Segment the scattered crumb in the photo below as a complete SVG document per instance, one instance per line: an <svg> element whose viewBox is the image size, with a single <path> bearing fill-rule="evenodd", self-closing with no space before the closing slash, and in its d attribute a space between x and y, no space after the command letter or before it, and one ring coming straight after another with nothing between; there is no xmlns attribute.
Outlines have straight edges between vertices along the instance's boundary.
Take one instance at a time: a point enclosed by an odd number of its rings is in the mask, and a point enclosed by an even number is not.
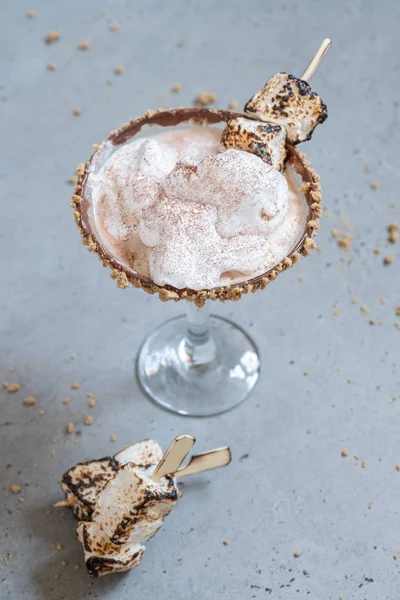
<svg viewBox="0 0 400 600"><path fill-rule="evenodd" d="M381 304L385 304L386 303L386 299L385 297L381 297L379 300Z"/></svg>
<svg viewBox="0 0 400 600"><path fill-rule="evenodd" d="M238 104L237 100L233 100L229 103L228 108L231 110L235 110L237 108Z"/></svg>
<svg viewBox="0 0 400 600"><path fill-rule="evenodd" d="M21 490L22 489L20 485L14 484L12 484L11 487L11 492L14 494L20 494Z"/></svg>
<svg viewBox="0 0 400 600"><path fill-rule="evenodd" d="M32 20L36 19L37 14L36 11L32 10L31 10L26 13L26 18L30 20Z"/></svg>
<svg viewBox="0 0 400 600"><path fill-rule="evenodd" d="M339 229L335 228L331 230L331 233L332 237L336 238L339 237L340 233Z"/></svg>
<svg viewBox="0 0 400 600"><path fill-rule="evenodd" d="M77 49L84 51L88 50L90 47L90 42L88 41L83 41L78 44Z"/></svg>
<svg viewBox="0 0 400 600"><path fill-rule="evenodd" d="M28 396L23 400L24 404L28 406L32 406L36 404L37 403L37 399L36 398L32 396Z"/></svg>
<svg viewBox="0 0 400 600"><path fill-rule="evenodd" d="M58 551L62 550L62 547L60 543L58 542L57 541L56 547L56 551Z"/></svg>
<svg viewBox="0 0 400 600"><path fill-rule="evenodd" d="M350 378L348 378L347 381L348 384L351 384L352 383L352 379Z"/></svg>
<svg viewBox="0 0 400 600"><path fill-rule="evenodd" d="M85 425L88 426L92 425L94 422L94 417L92 416L87 416L84 422Z"/></svg>
<svg viewBox="0 0 400 600"><path fill-rule="evenodd" d="M68 405L70 403L71 399L70 397L65 397L62 401L62 402L64 405Z"/></svg>
<svg viewBox="0 0 400 600"><path fill-rule="evenodd" d="M366 468L367 466L367 461L363 460L361 464L362 469L363 468Z"/></svg>
<svg viewBox="0 0 400 600"><path fill-rule="evenodd" d="M299 276L298 279L299 283L300 282L304 281L304 276Z"/></svg>
<svg viewBox="0 0 400 600"><path fill-rule="evenodd" d="M4 381L3 384L3 388L8 389L9 387L9 383L6 381Z"/></svg>
<svg viewBox="0 0 400 600"><path fill-rule="evenodd" d="M70 176L67 181L69 183L67 184L76 185L78 181L78 178L74 175L72 176ZM71 358L76 358L76 355L72 355Z"/></svg>
<svg viewBox="0 0 400 600"><path fill-rule="evenodd" d="M122 75L124 72L124 67L120 65L114 68L114 73L117 75Z"/></svg>
<svg viewBox="0 0 400 600"><path fill-rule="evenodd" d="M230 544L230 540L226 539L222 541L222 544L226 546Z"/></svg>
<svg viewBox="0 0 400 600"><path fill-rule="evenodd" d="M368 308L364 305L363 304L360 308L361 313L366 315L367 314L369 313Z"/></svg>
<svg viewBox="0 0 400 600"><path fill-rule="evenodd" d="M50 31L45 38L45 43L50 45L57 41L61 38L61 33L58 31Z"/></svg>
<svg viewBox="0 0 400 600"><path fill-rule="evenodd" d="M371 182L370 185L371 189L375 190L378 189L379 185L379 182L375 181Z"/></svg>
<svg viewBox="0 0 400 600"><path fill-rule="evenodd" d="M119 25L117 22L115 22L110 25L109 30L112 32L116 32L118 31L120 26Z"/></svg>
<svg viewBox="0 0 400 600"><path fill-rule="evenodd" d="M393 244L397 242L398 241L399 233L399 225L396 223L391 223L388 227L388 241Z"/></svg>
<svg viewBox="0 0 400 600"><path fill-rule="evenodd" d="M13 383L11 384L7 384L9 385L5 386L8 392L9 393L13 393L17 392L21 389L21 385L17 383ZM6 381L5 383L7 383Z"/></svg>
<svg viewBox="0 0 400 600"><path fill-rule="evenodd" d="M309 371L307 370L303 372L304 377L305 376L308 376L309 375Z"/></svg>
<svg viewBox="0 0 400 600"><path fill-rule="evenodd" d="M71 354L71 359L75 360L77 356L76 353L72 353L74 354Z"/></svg>
<svg viewBox="0 0 400 600"><path fill-rule="evenodd" d="M369 503L367 508L370 509L372 509L372 505L373 504Z"/></svg>
<svg viewBox="0 0 400 600"><path fill-rule="evenodd" d="M185 41L181 40L177 42L176 45L178 48L182 48L184 44L184 42Z"/></svg>
<svg viewBox="0 0 400 600"><path fill-rule="evenodd" d="M67 425L66 429L68 434L70 434L74 433L75 429L74 423L73 422L69 422Z"/></svg>
<svg viewBox="0 0 400 600"><path fill-rule="evenodd" d="M341 454L343 457L347 457L349 453L348 449L343 449L341 453Z"/></svg>
<svg viewBox="0 0 400 600"><path fill-rule="evenodd" d="M77 570L80 569L80 565L76 564L74 568Z"/></svg>
<svg viewBox="0 0 400 600"><path fill-rule="evenodd" d="M297 550L296 550L293 555L294 555L295 558L297 558L301 556L301 552Z"/></svg>
<svg viewBox="0 0 400 600"><path fill-rule="evenodd" d="M394 556L393 554L393 559L396 560L398 559L398 555L396 553Z"/></svg>
<svg viewBox="0 0 400 600"><path fill-rule="evenodd" d="M67 561L63 560L61 562L62 567L66 567L67 565Z"/></svg>
<svg viewBox="0 0 400 600"><path fill-rule="evenodd" d="M39 414L41 416L45 416L47 414L45 410L44 409L40 409Z"/></svg>
<svg viewBox="0 0 400 600"><path fill-rule="evenodd" d="M76 116L81 116L83 112L81 108L75 108L73 111L73 115Z"/></svg>
<svg viewBox="0 0 400 600"><path fill-rule="evenodd" d="M117 435L116 437L115 433L112 433L110 436L110 442L116 442L117 440Z"/></svg>
<svg viewBox="0 0 400 600"><path fill-rule="evenodd" d="M80 383L76 382L74 382L73 384L72 382L71 388L75 390L79 389L80 387Z"/></svg>
<svg viewBox="0 0 400 600"><path fill-rule="evenodd" d="M207 92L203 92L203 93L198 94L194 101L194 106L198 107L202 107L207 106L216 102L217 98L215 94Z"/></svg>
<svg viewBox="0 0 400 600"><path fill-rule="evenodd" d="M18 500L19 500L20 503L24 503L25 501L25 500L21 495Z"/></svg>
<svg viewBox="0 0 400 600"><path fill-rule="evenodd" d="M386 266L390 265L393 261L393 259L392 255L388 255L384 258L383 262L385 266Z"/></svg>
<svg viewBox="0 0 400 600"><path fill-rule="evenodd" d="M106 82L106 85L109 86L113 85L113 81L112 79L108 79Z"/></svg>
<svg viewBox="0 0 400 600"><path fill-rule="evenodd" d="M338 247L346 251L350 251L352 242L354 241L354 239L351 235L347 234L344 234L338 241L337 243Z"/></svg>
<svg viewBox="0 0 400 600"><path fill-rule="evenodd" d="M50 71L55 71L57 67L55 63L51 63L47 65L47 69Z"/></svg>
<svg viewBox="0 0 400 600"><path fill-rule="evenodd" d="M327 497L323 497L323 503L328 503L328 498Z"/></svg>
<svg viewBox="0 0 400 600"><path fill-rule="evenodd" d="M400 306L399 304L396 308L395 306L395 312L396 316L400 316Z"/></svg>
<svg viewBox="0 0 400 600"><path fill-rule="evenodd" d="M396 470L399 471L400 471L400 464L397 464L396 466Z"/></svg>
<svg viewBox="0 0 400 600"><path fill-rule="evenodd" d="M179 93L181 91L182 87L181 83L177 82L179 83L175 83L171 88L171 92L175 93Z"/></svg>
<svg viewBox="0 0 400 600"><path fill-rule="evenodd" d="M370 318L369 321L369 323L371 326L376 325L377 322L375 318Z"/></svg>
<svg viewBox="0 0 400 600"><path fill-rule="evenodd" d="M359 460L359 456L358 455L354 455L354 459L358 461Z"/></svg>
<svg viewBox="0 0 400 600"><path fill-rule="evenodd" d="M337 309L333 311L333 316L337 316L342 313L341 309L337 308Z"/></svg>
<svg viewBox="0 0 400 600"><path fill-rule="evenodd" d="M94 408L96 404L95 396L93 394L89 393L88 392L87 397L89 407Z"/></svg>

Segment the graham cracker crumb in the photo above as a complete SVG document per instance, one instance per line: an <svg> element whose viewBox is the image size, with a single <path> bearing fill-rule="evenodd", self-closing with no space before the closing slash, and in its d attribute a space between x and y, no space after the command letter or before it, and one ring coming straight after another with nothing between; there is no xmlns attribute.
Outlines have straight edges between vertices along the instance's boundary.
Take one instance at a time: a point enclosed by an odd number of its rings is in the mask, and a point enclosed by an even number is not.
<svg viewBox="0 0 400 600"><path fill-rule="evenodd" d="M337 243L338 247L346 251L350 251L352 242L354 241L354 239L351 235L347 234L345 234L339 239Z"/></svg>
<svg viewBox="0 0 400 600"><path fill-rule="evenodd" d="M36 11L32 10L31 10L26 13L26 17L28 20L32 20L36 19L37 14Z"/></svg>
<svg viewBox="0 0 400 600"><path fill-rule="evenodd" d="M67 425L66 429L68 434L70 434L74 433L75 429L74 423L73 422L69 422Z"/></svg>
<svg viewBox="0 0 400 600"><path fill-rule="evenodd" d="M386 298L384 297L380 297L379 300L381 304L385 304L386 302Z"/></svg>
<svg viewBox="0 0 400 600"><path fill-rule="evenodd" d="M328 503L328 498L327 497L323 497L323 503Z"/></svg>
<svg viewBox="0 0 400 600"><path fill-rule="evenodd" d="M372 505L373 504L369 503L367 508L370 509L372 509Z"/></svg>
<svg viewBox="0 0 400 600"><path fill-rule="evenodd" d="M110 439L111 442L116 442L117 439L115 434L111 434Z"/></svg>
<svg viewBox="0 0 400 600"><path fill-rule="evenodd" d="M95 398L94 395L87 394L88 403L89 407L94 408L96 404Z"/></svg>
<svg viewBox="0 0 400 600"><path fill-rule="evenodd" d="M76 353L72 353L71 355L71 359L75 360L77 356Z"/></svg>
<svg viewBox="0 0 400 600"><path fill-rule="evenodd" d="M348 378L347 381L348 384L351 384L352 383L352 379L350 378Z"/></svg>
<svg viewBox="0 0 400 600"><path fill-rule="evenodd" d="M217 96L213 93L208 92L205 92L198 94L194 101L194 106L197 107L204 107L212 104L216 102L217 98Z"/></svg>
<svg viewBox="0 0 400 600"><path fill-rule="evenodd" d="M369 323L371 326L376 325L377 322L375 318L370 318L369 321Z"/></svg>
<svg viewBox="0 0 400 600"><path fill-rule="evenodd" d="M359 456L358 455L354 455L354 459L358 461L359 460Z"/></svg>
<svg viewBox="0 0 400 600"><path fill-rule="evenodd" d="M226 546L230 544L230 540L226 539L222 541L222 544Z"/></svg>
<svg viewBox="0 0 400 600"><path fill-rule="evenodd" d="M381 251L380 248L376 248L375 247L374 252L375 255L379 255Z"/></svg>
<svg viewBox="0 0 400 600"><path fill-rule="evenodd" d="M77 49L82 50L80 51L85 51L89 49L90 47L90 42L88 41L83 41L78 44Z"/></svg>
<svg viewBox="0 0 400 600"><path fill-rule="evenodd" d="M339 229L335 228L334 227L331 231L331 233L332 237L336 238L339 237L340 233Z"/></svg>
<svg viewBox="0 0 400 600"><path fill-rule="evenodd" d="M400 306L399 304L396 308L395 306L395 312L396 316L400 316Z"/></svg>
<svg viewBox="0 0 400 600"><path fill-rule="evenodd" d="M297 558L301 556L301 552L298 550L296 550L293 555L294 555L295 558Z"/></svg>
<svg viewBox="0 0 400 600"><path fill-rule="evenodd" d="M62 550L62 547L60 543L58 542L57 541L56 547L56 551L58 551Z"/></svg>
<svg viewBox="0 0 400 600"><path fill-rule="evenodd" d="M393 261L393 257L392 255L388 255L384 258L383 262L385 266L386 266L390 265Z"/></svg>
<svg viewBox="0 0 400 600"><path fill-rule="evenodd" d="M6 388L8 392L9 393L13 393L17 392L21 389L21 385L17 383L14 383L7 385ZM6 381L5 383L7 383Z"/></svg>
<svg viewBox="0 0 400 600"><path fill-rule="evenodd" d="M333 316L339 316L337 315L341 314L341 309L337 308L337 309L333 311Z"/></svg>
<svg viewBox="0 0 400 600"><path fill-rule="evenodd" d="M124 72L124 67L120 65L118 65L118 66L114 68L114 73L117 75L122 75Z"/></svg>
<svg viewBox="0 0 400 600"><path fill-rule="evenodd" d="M171 92L174 93L179 93L181 91L182 87L181 83L177 82L171 88Z"/></svg>
<svg viewBox="0 0 400 600"><path fill-rule="evenodd" d="M3 384L3 388L8 389L9 385L10 384L6 381L4 381Z"/></svg>
<svg viewBox="0 0 400 600"><path fill-rule="evenodd" d="M367 466L367 461L363 460L361 464L361 467L365 469Z"/></svg>
<svg viewBox="0 0 400 600"><path fill-rule="evenodd" d="M57 67L55 63L50 63L47 65L47 69L50 71L55 71Z"/></svg>
<svg viewBox="0 0 400 600"><path fill-rule="evenodd" d="M228 108L231 110L235 110L237 108L238 104L237 100L233 100L229 103Z"/></svg>
<svg viewBox="0 0 400 600"><path fill-rule="evenodd" d="M113 80L111 79L109 79L106 81L106 85L110 86L113 85Z"/></svg>
<svg viewBox="0 0 400 600"><path fill-rule="evenodd" d="M22 489L20 485L16 484L12 484L10 488L12 493L15 494L20 494L20 493Z"/></svg>
<svg viewBox="0 0 400 600"><path fill-rule="evenodd" d="M19 497L18 501L21 503L24 503L25 501L24 497L20 496L22 497Z"/></svg>
<svg viewBox="0 0 400 600"><path fill-rule="evenodd" d="M89 415L90 416L87 416L84 422L85 425L88 426L92 425L94 422L94 417Z"/></svg>
<svg viewBox="0 0 400 600"><path fill-rule="evenodd" d="M75 108L73 111L73 115L76 116L81 116L83 112L81 108Z"/></svg>
<svg viewBox="0 0 400 600"><path fill-rule="evenodd" d="M78 178L74 175L72 176L70 176L67 181L68 183L68 184L72 185L76 185L78 181Z"/></svg>
<svg viewBox="0 0 400 600"><path fill-rule="evenodd" d="M393 554L393 559L396 560L398 559L398 555L396 553L394 556Z"/></svg>
<svg viewBox="0 0 400 600"><path fill-rule="evenodd" d="M363 304L360 308L361 313L367 315L369 313L368 308L364 305Z"/></svg>
<svg viewBox="0 0 400 600"><path fill-rule="evenodd" d="M64 405L68 405L70 403L71 399L70 397L65 397L62 401L62 402Z"/></svg>
<svg viewBox="0 0 400 600"><path fill-rule="evenodd" d="M118 275L117 280L117 284L120 289L125 289L129 287L129 283L126 275L124 272L120 272Z"/></svg>
<svg viewBox="0 0 400 600"><path fill-rule="evenodd" d="M67 562L66 560L62 560L61 562L61 566L64 567L66 567L68 563Z"/></svg>
<svg viewBox="0 0 400 600"><path fill-rule="evenodd" d="M36 398L32 396L28 396L23 400L24 404L28 406L32 406L36 404L37 403L37 399Z"/></svg>
<svg viewBox="0 0 400 600"><path fill-rule="evenodd" d="M176 44L176 45L178 48L182 48L184 44L184 41L183 40L179 40Z"/></svg>
<svg viewBox="0 0 400 600"><path fill-rule="evenodd" d="M343 449L341 453L341 454L343 457L347 457L349 453L348 449Z"/></svg>
<svg viewBox="0 0 400 600"><path fill-rule="evenodd" d="M44 409L40 409L39 414L41 416L45 416L47 414L45 410Z"/></svg>
<svg viewBox="0 0 400 600"><path fill-rule="evenodd" d="M308 376L309 375L309 371L307 370L306 369L303 373L304 376Z"/></svg>
<svg viewBox="0 0 400 600"><path fill-rule="evenodd" d="M76 382L74 382L73 384L72 382L71 388L75 390L79 389L80 387L80 383Z"/></svg>
<svg viewBox="0 0 400 600"><path fill-rule="evenodd" d="M119 25L117 22L115 22L110 25L109 30L112 32L116 32L118 31L120 26Z"/></svg>
<svg viewBox="0 0 400 600"><path fill-rule="evenodd" d="M400 471L400 464L397 464L396 466L396 470L399 471Z"/></svg>
<svg viewBox="0 0 400 600"><path fill-rule="evenodd" d="M50 31L46 36L44 42L45 40L45 43L50 45L57 41L61 38L61 33L58 31Z"/></svg>
<svg viewBox="0 0 400 600"><path fill-rule="evenodd" d="M378 189L379 185L379 182L375 181L371 182L370 185L371 189L375 190Z"/></svg>
<svg viewBox="0 0 400 600"><path fill-rule="evenodd" d="M399 233L399 225L396 223L391 223L388 227L388 241L393 244L394 244L398 241Z"/></svg>

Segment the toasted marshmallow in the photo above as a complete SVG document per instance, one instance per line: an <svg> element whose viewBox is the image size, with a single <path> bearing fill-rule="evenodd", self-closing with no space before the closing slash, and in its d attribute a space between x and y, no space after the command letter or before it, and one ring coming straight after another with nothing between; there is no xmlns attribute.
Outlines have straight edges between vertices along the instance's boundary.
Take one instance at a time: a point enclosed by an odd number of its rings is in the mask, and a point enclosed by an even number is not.
<svg viewBox="0 0 400 600"><path fill-rule="evenodd" d="M284 167L286 156L286 150L285 146L286 138L286 132L283 126L275 124L239 117L228 121L222 135L222 142L226 148L234 148L254 154L258 156L265 162L271 165L277 170L282 171Z"/></svg>
<svg viewBox="0 0 400 600"><path fill-rule="evenodd" d="M153 440L149 439L134 444L116 453L113 457L120 467L128 463L133 463L136 465L147 465L158 464L163 455L162 451L158 443Z"/></svg>
<svg viewBox="0 0 400 600"><path fill-rule="evenodd" d="M249 100L243 109L249 116L285 127L288 141L293 144L309 140L316 125L323 122L327 117L327 108L321 99L312 89L307 82L286 73L279 73L269 78L262 89Z"/></svg>

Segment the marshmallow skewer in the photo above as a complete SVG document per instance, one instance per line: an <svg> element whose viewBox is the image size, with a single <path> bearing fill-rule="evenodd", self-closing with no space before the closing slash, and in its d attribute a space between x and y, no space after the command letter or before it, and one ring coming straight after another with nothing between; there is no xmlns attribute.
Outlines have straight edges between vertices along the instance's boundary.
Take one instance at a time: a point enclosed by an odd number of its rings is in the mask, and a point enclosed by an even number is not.
<svg viewBox="0 0 400 600"><path fill-rule="evenodd" d="M195 438L186 434L182 434L182 435L175 437L169 448L167 450L158 464L152 476L152 480L155 482L159 482L164 475L169 475L173 476L175 472L179 469L183 461L192 448L195 442Z"/></svg>
<svg viewBox="0 0 400 600"><path fill-rule="evenodd" d="M312 59L300 79L307 82L312 78L325 56L331 46L332 42L329 38L323 40L321 45Z"/></svg>
<svg viewBox="0 0 400 600"><path fill-rule="evenodd" d="M189 475L193 475L202 472L226 466L231 462L231 453L228 447L221 448L206 452L201 453L197 455L192 456L188 463L183 467L175 472L174 477L178 479Z"/></svg>

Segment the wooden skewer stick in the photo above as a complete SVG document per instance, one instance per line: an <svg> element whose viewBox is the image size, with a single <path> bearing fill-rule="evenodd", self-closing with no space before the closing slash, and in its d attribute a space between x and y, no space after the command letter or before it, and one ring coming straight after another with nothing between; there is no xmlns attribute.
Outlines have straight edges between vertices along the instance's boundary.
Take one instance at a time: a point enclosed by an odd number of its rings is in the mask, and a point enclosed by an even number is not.
<svg viewBox="0 0 400 600"><path fill-rule="evenodd" d="M152 476L153 481L158 482L164 476L168 474L172 475L177 471L195 443L195 438L186 434L182 434L174 439L170 446L165 453L158 464Z"/></svg>
<svg viewBox="0 0 400 600"><path fill-rule="evenodd" d="M301 77L302 80L308 82L313 76L324 58L332 43L330 39L326 38L322 43L306 69Z"/></svg>
<svg viewBox="0 0 400 600"><path fill-rule="evenodd" d="M231 461L231 453L229 447L225 447L216 449L192 456L188 463L183 467L177 470L174 475L177 479L183 477L218 468L228 465Z"/></svg>
<svg viewBox="0 0 400 600"><path fill-rule="evenodd" d="M76 497L72 496L70 498L59 501L52 506L58 508L68 506L66 507L73 506L78 500Z"/></svg>

